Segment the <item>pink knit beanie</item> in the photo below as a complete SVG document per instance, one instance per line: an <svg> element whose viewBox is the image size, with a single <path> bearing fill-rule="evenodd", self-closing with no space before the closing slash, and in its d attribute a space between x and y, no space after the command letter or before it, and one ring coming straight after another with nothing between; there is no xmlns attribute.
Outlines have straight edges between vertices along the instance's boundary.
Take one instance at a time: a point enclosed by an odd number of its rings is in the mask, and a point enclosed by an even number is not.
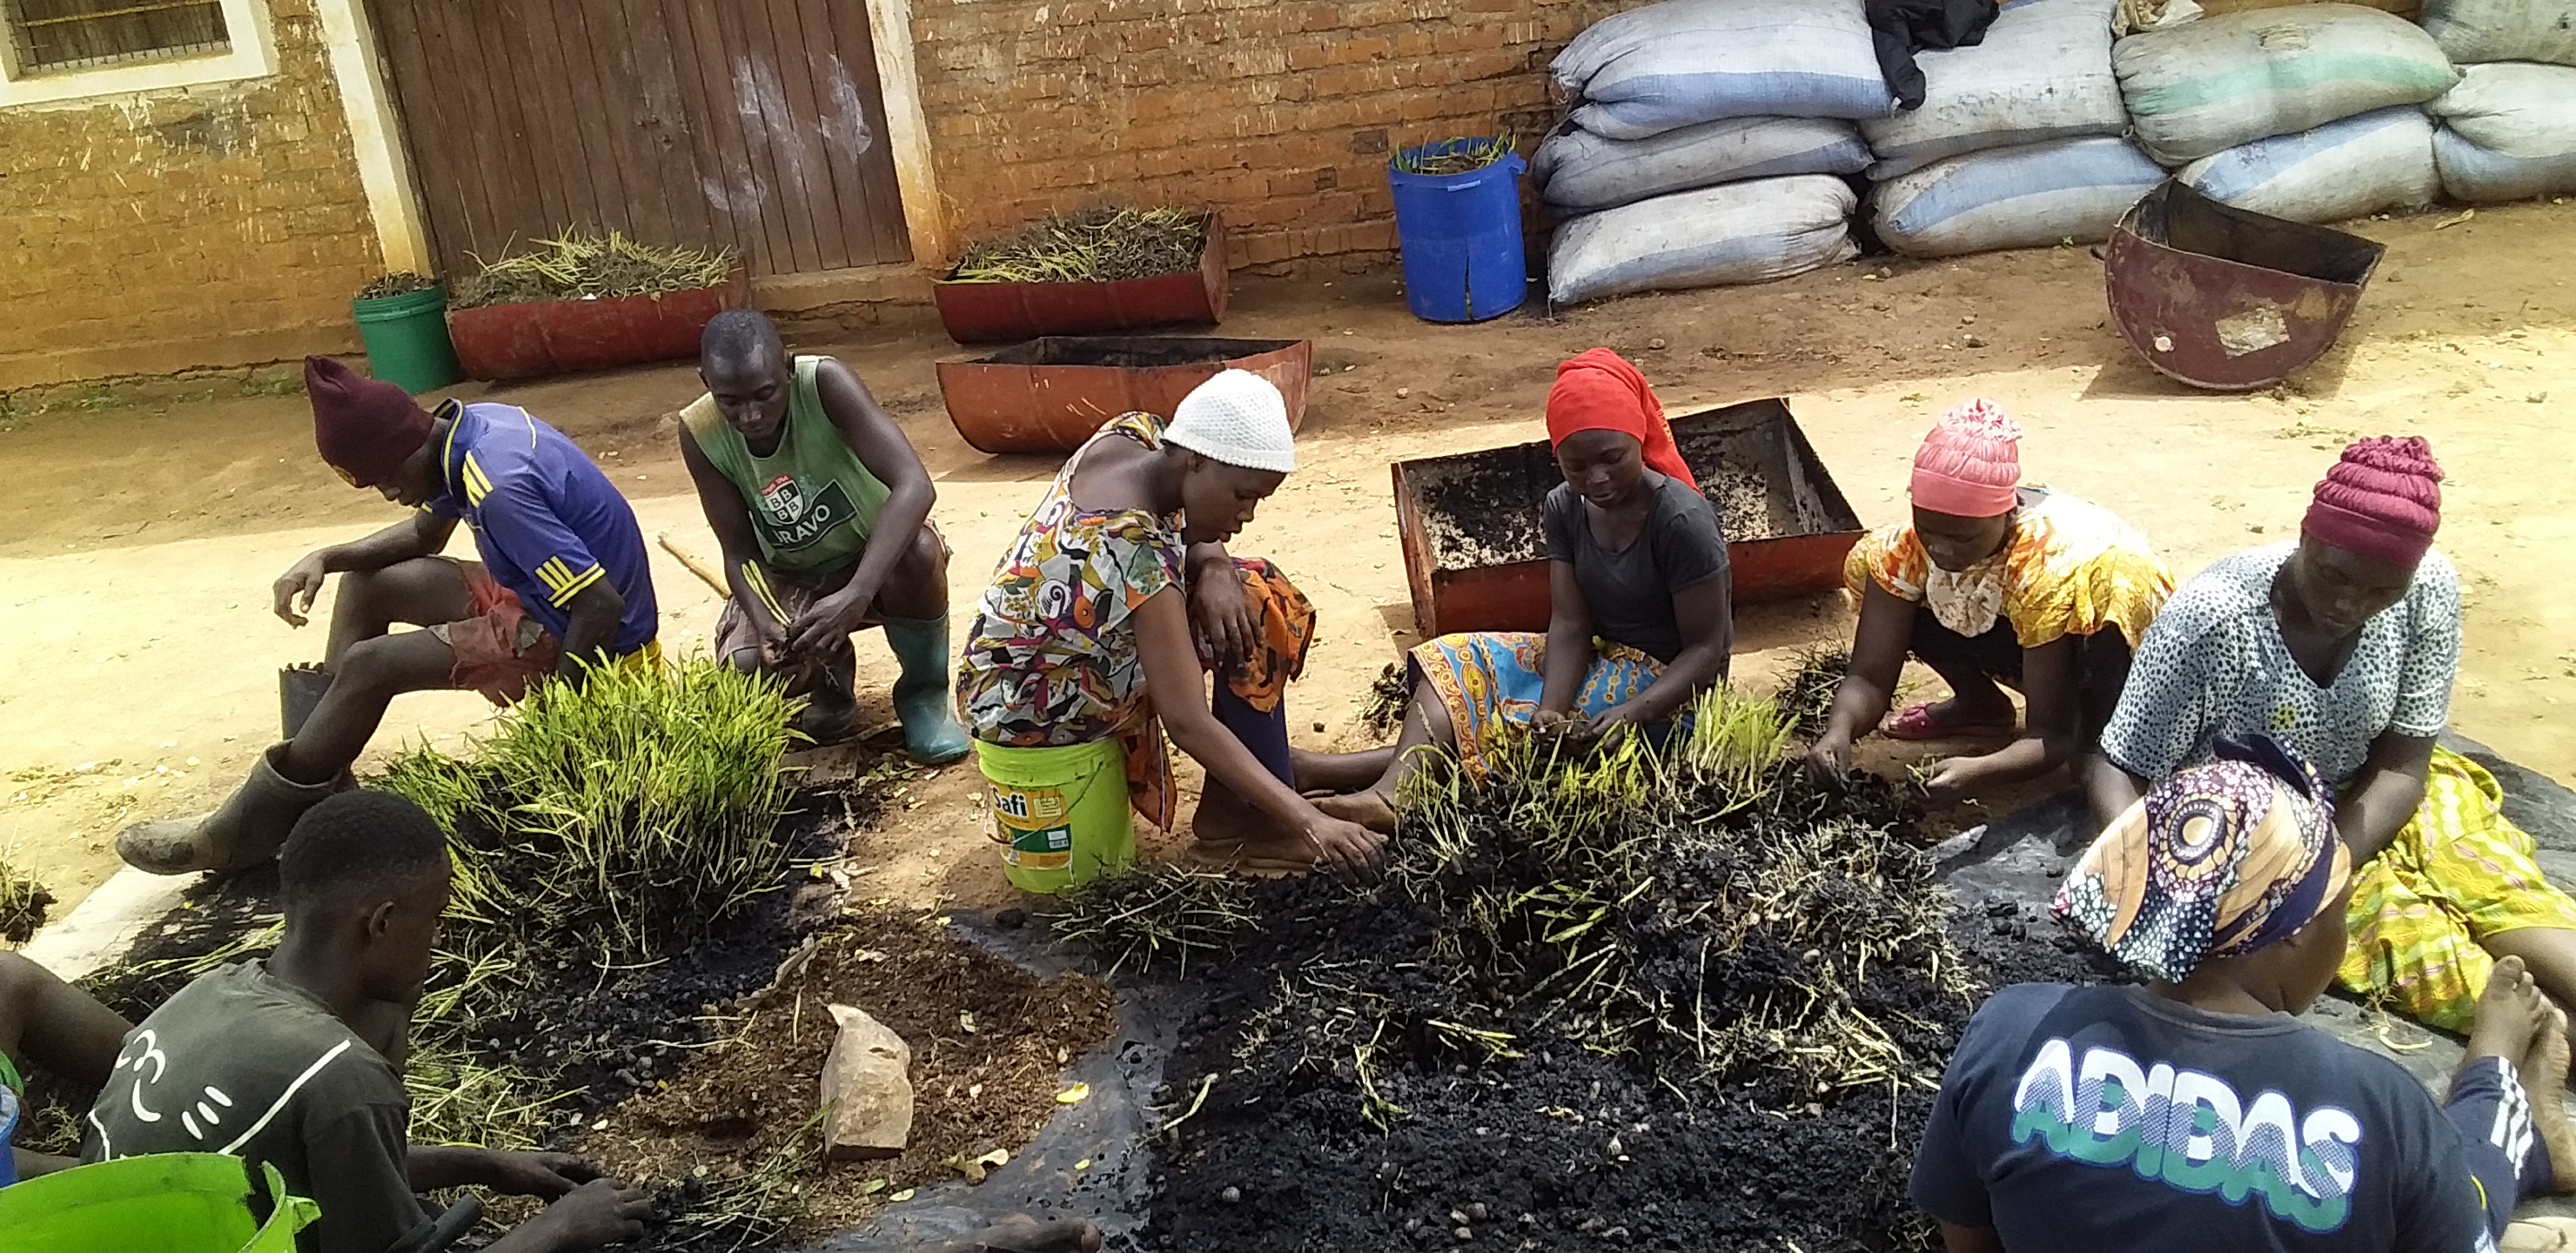
<svg viewBox="0 0 2576 1253"><path fill-rule="evenodd" d="M2315 489L2313 502L2304 522L2302 533L2323 543L2395 566L2413 569L2429 549L2439 525L2441 470L2433 458L2428 442L2420 437L2373 437L2352 443Z"/></svg>
<svg viewBox="0 0 2576 1253"><path fill-rule="evenodd" d="M1934 512L1973 518L1995 517L2009 512L2016 506L2020 472L2017 447L2022 430L1992 401L1975 398L1944 415L1915 453L1910 491L1913 505Z"/></svg>

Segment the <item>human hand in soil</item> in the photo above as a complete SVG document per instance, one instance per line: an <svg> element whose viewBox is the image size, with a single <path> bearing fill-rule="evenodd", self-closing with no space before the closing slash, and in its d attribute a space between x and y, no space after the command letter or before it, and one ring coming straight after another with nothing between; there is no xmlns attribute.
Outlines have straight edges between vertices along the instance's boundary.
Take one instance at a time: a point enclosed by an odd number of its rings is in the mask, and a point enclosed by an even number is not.
<svg viewBox="0 0 2576 1253"><path fill-rule="evenodd" d="M1848 737L1830 732L1818 738L1810 747L1806 757L1809 772L1815 777L1839 779L1847 776L1853 765L1854 745Z"/></svg>
<svg viewBox="0 0 2576 1253"><path fill-rule="evenodd" d="M308 624L308 614L328 578L322 552L316 551L302 558L273 584L274 613L291 626L300 628Z"/></svg>
<svg viewBox="0 0 2576 1253"><path fill-rule="evenodd" d="M650 1197L643 1189L624 1186L607 1179L592 1179L549 1205L533 1219L491 1246L496 1253L515 1237L526 1237L528 1253L570 1253L640 1239L644 1233L644 1220L650 1212ZM511 1243L510 1253L518 1253L520 1246Z"/></svg>
<svg viewBox="0 0 2576 1253"><path fill-rule="evenodd" d="M1365 878L1374 874L1386 837L1357 824L1318 812L1300 832L1317 853L1316 866L1348 877Z"/></svg>
<svg viewBox="0 0 2576 1253"><path fill-rule="evenodd" d="M1936 805L1947 805L1964 799L1979 783L1976 758L1954 757L1939 761L1921 783L1929 801Z"/></svg>
<svg viewBox="0 0 2576 1253"><path fill-rule="evenodd" d="M1097 1253L1102 1243L1101 1232L1090 1222L1073 1220L1042 1223L1025 1216L1016 1215L939 1248L932 1253Z"/></svg>
<svg viewBox="0 0 2576 1253"><path fill-rule="evenodd" d="M1197 634L1221 673L1240 666L1258 638L1259 629L1241 573L1231 562L1211 563L1192 585L1189 598Z"/></svg>
<svg viewBox="0 0 2576 1253"><path fill-rule="evenodd" d="M1608 751L1617 747L1626 736L1639 732L1647 722L1644 712L1632 702L1624 702L1594 716L1572 734L1577 738L1593 742L1598 751Z"/></svg>
<svg viewBox="0 0 2576 1253"><path fill-rule="evenodd" d="M816 654L837 639L845 639L860 628L874 599L874 591L845 586L842 591L818 599L787 628L784 652L790 657Z"/></svg>
<svg viewBox="0 0 2576 1253"><path fill-rule="evenodd" d="M588 1161L567 1153L488 1151L481 1166L482 1182L497 1192L552 1200L567 1196L585 1184L601 1180L601 1172Z"/></svg>

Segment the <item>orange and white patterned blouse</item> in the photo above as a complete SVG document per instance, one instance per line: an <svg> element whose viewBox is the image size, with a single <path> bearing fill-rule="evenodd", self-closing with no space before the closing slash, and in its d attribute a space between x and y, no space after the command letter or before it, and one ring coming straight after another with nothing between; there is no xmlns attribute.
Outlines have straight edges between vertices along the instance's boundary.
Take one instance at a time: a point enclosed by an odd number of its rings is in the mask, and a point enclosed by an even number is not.
<svg viewBox="0 0 2576 1253"><path fill-rule="evenodd" d="M2037 501L2021 506L2005 550L1965 571L1943 571L1931 563L1910 522L1881 528L1862 538L1847 559L1846 582L1856 598L1870 580L1900 600L1930 606L1943 627L1969 637L1984 635L2001 619L2009 622L2021 647L2033 650L2068 635L2093 635L2107 625L2117 627L2133 650L2176 585L2141 533L2101 507L2070 496L2042 491Z"/></svg>

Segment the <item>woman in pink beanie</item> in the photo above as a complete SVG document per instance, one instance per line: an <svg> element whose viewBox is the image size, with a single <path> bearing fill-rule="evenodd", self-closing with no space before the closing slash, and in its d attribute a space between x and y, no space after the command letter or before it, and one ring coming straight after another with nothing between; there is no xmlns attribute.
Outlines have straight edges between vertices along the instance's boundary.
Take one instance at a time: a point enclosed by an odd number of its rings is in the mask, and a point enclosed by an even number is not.
<svg viewBox="0 0 2576 1253"><path fill-rule="evenodd" d="M2534 842L2501 814L2501 789L2487 770L2435 742L2444 730L2461 642L2459 580L2449 561L2430 549L2439 523L2441 470L2421 438L2373 438L2351 444L2316 489L2298 542L2225 557L2182 587L2148 632L2101 746L2105 761L2090 784L2095 817L2106 825L2158 781L2208 758L2217 737L2264 730L2289 742L2337 792L2336 823L2357 864L2347 918L2352 939L2337 977L2351 991L2390 1002L2428 1024L2465 1032L2497 957L2518 956L2559 1003L2576 1005L2576 901L2549 884L2533 859Z"/></svg>
<svg viewBox="0 0 2576 1253"><path fill-rule="evenodd" d="M2172 579L2140 534L2098 505L2021 484L2018 426L1990 401L1974 400L1953 409L1925 438L1913 459L1910 520L1866 536L1850 555L1846 578L1860 606L1851 663L1809 759L1821 773L1848 771L1856 742L1873 726L1894 740L2002 740L1992 752L1943 760L1928 784L1937 799L1951 800L2040 775L2087 754L2121 689L2132 649L2172 588ZM1952 696L1887 716L1902 668L1910 655L1942 677ZM2021 691L2029 717L2019 718L2005 687Z"/></svg>

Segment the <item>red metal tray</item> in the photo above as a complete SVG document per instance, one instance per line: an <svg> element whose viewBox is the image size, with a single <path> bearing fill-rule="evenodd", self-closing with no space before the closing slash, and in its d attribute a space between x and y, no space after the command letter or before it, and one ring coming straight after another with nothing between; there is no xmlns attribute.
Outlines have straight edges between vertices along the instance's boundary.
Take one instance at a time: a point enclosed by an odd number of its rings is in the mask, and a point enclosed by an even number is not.
<svg viewBox="0 0 2576 1253"><path fill-rule="evenodd" d="M1240 369L1264 376L1281 390L1292 430L1301 426L1312 369L1311 341L1296 341L1102 336L1098 337L1045 337L973 360L939 363L937 369L943 400L955 426L972 446L987 453L1064 453L1076 449L1110 417L1136 410L1169 417L1183 396L1224 369Z"/></svg>
<svg viewBox="0 0 2576 1253"><path fill-rule="evenodd" d="M718 312L748 306L748 287L739 270L727 285L664 294L597 300L566 300L499 305L449 311L449 331L460 364L467 376L482 380L522 379L697 356L704 327Z"/></svg>
<svg viewBox="0 0 2576 1253"><path fill-rule="evenodd" d="M1230 294L1222 213L1210 212L1206 246L1196 272L1096 283L975 283L941 280L934 283L934 301L946 332L958 343L1008 341L1055 335L1078 335L1177 324L1214 324L1222 321Z"/></svg>
<svg viewBox="0 0 2576 1253"><path fill-rule="evenodd" d="M1395 502L1417 630L1423 636L1491 630L1546 630L1550 595L1541 518L1544 497L1562 479L1546 441L1399 463L1392 465ZM1698 412L1672 421L1676 442L1728 529L1733 601L1740 604L1789 598L1839 586L1846 557L1864 529L1781 399L1767 399Z"/></svg>

